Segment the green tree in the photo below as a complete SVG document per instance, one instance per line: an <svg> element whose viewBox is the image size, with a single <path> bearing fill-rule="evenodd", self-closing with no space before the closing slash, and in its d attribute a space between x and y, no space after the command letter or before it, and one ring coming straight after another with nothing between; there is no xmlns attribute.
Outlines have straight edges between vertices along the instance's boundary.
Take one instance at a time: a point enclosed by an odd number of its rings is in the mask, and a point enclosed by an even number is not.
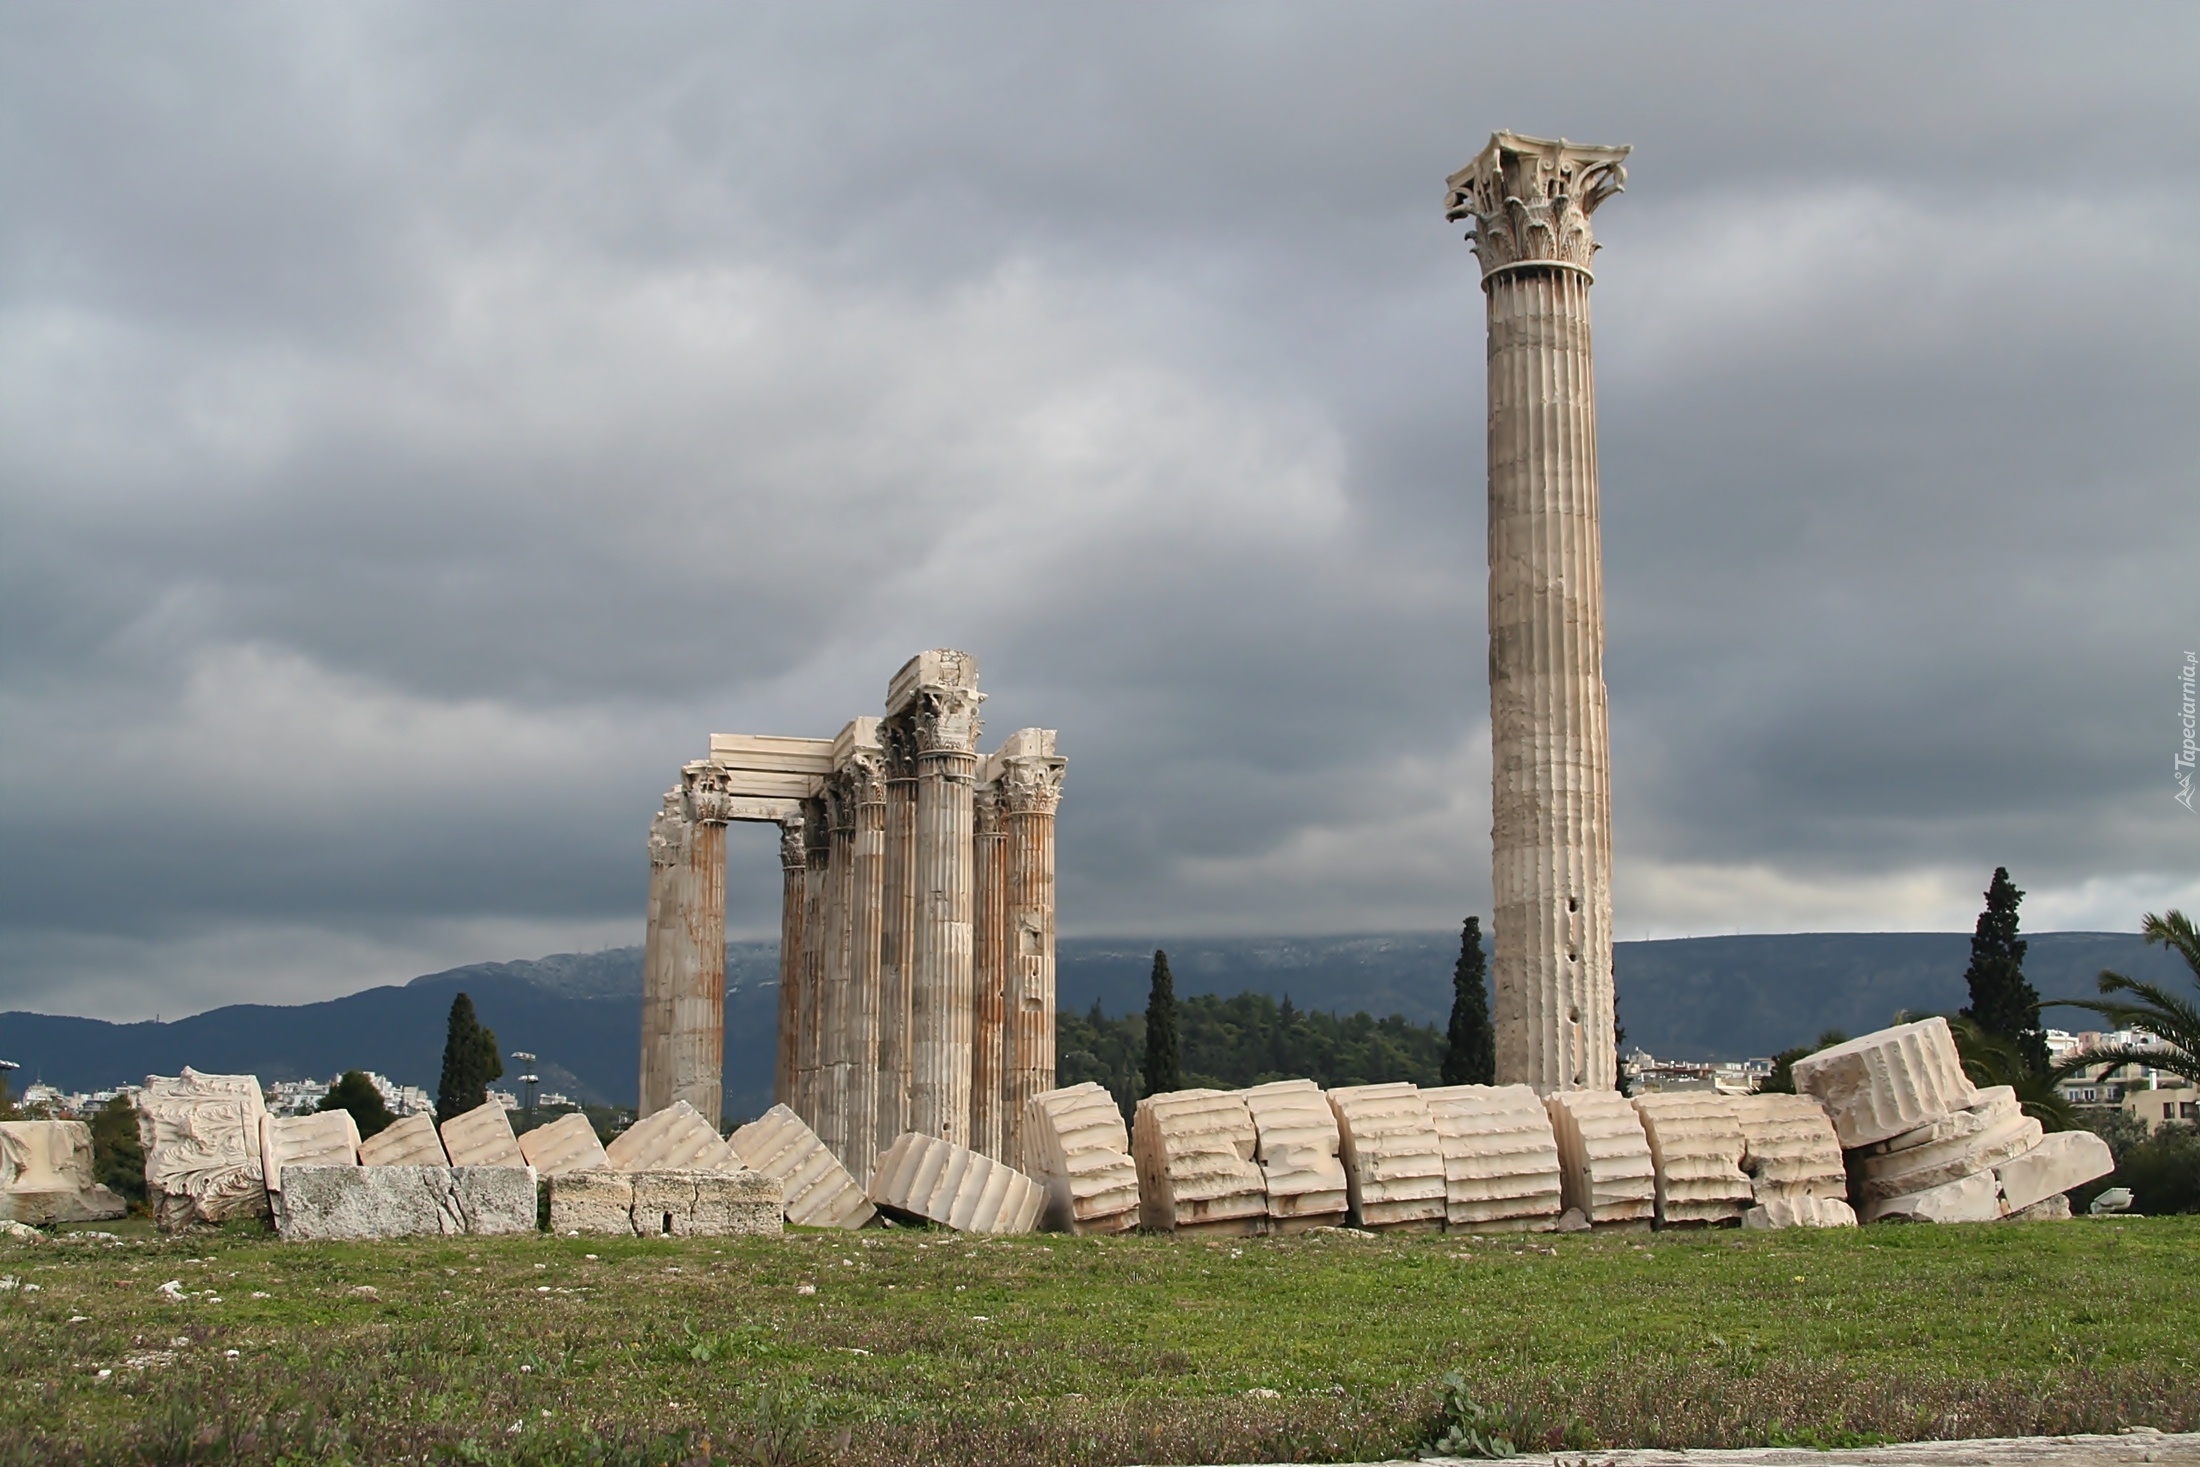
<svg viewBox="0 0 2200 1467"><path fill-rule="evenodd" d="M351 1113L362 1141L384 1130L397 1119L387 1106L366 1072L347 1069L316 1106L318 1112L342 1110Z"/></svg>
<svg viewBox="0 0 2200 1467"><path fill-rule="evenodd" d="M122 1197L137 1213L147 1211L147 1191L144 1173L144 1158L136 1110L127 1095L116 1095L89 1117L93 1149L94 1180Z"/></svg>
<svg viewBox="0 0 2200 1467"><path fill-rule="evenodd" d="M1165 951L1157 949L1154 956L1145 1021L1145 1052L1143 1072L1143 1093L1150 1096L1181 1089L1182 1055L1178 1023L1178 1007L1171 973Z"/></svg>
<svg viewBox="0 0 2200 1467"><path fill-rule="evenodd" d="M2085 1057L2086 1067L2100 1066L2103 1075L2126 1063L2166 1070L2200 1085L2200 1005L2158 983L2135 980L2105 969L2098 977L2098 990L2105 995L2130 995L2093 1000L2057 999L2050 1006L2080 1007L2099 1014L2121 1029L2140 1030L2162 1041L2161 1046L2123 1047L2093 1051ZM2200 934L2189 917L2173 908L2162 915L2144 914L2141 933L2147 944L2164 946L2179 956L2192 975L2195 988L2200 990Z"/></svg>
<svg viewBox="0 0 2200 1467"><path fill-rule="evenodd" d="M1971 944L1971 958L1965 977L1971 1002L1961 1013L1986 1034L1999 1036L2012 1044L2028 1069L2035 1074L2047 1074L2050 1066L2040 1014L2041 998L2021 971L2028 944L2018 936L2018 909L2024 894L2012 884L2005 867L1996 867L1985 895L1986 906L1977 920Z"/></svg>
<svg viewBox="0 0 2200 1467"><path fill-rule="evenodd" d="M1494 1039L1486 981L1487 968L1478 917L1470 916L1464 920L1460 952L1453 975L1454 990L1441 1077L1446 1085L1495 1083Z"/></svg>
<svg viewBox="0 0 2200 1467"><path fill-rule="evenodd" d="M436 1112L439 1123L485 1104L487 1085L503 1075L503 1067L494 1031L480 1024L470 997L464 991L455 996L449 1015L447 1039L437 1097Z"/></svg>
<svg viewBox="0 0 2200 1467"><path fill-rule="evenodd" d="M2034 1067L2029 1049L2005 1035L1988 1031L1965 1015L1957 1015L1949 1024L1966 1077L1977 1087L2010 1087L2015 1093L2025 1114L2040 1121L2046 1131L2077 1129L2080 1124L2073 1106L2060 1090L2060 1083L2094 1062L2089 1056L2042 1068Z"/></svg>
<svg viewBox="0 0 2200 1467"><path fill-rule="evenodd" d="M12 1120L20 1118L20 1113L13 1097L12 1090L8 1082L8 1072L0 1070L0 1120Z"/></svg>

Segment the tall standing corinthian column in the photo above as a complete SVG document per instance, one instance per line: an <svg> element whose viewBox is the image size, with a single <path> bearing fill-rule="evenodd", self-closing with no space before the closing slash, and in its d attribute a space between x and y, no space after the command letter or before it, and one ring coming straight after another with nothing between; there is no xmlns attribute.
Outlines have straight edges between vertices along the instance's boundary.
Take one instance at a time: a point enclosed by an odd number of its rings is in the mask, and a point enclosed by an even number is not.
<svg viewBox="0 0 2200 1467"><path fill-rule="evenodd" d="M643 966L642 1040L640 1062L639 1115L645 1117L670 1106L673 1100L669 1045L676 952L685 952L684 871L691 824L687 816L684 790L677 786L665 793L661 810L653 820L648 841L650 870Z"/></svg>
<svg viewBox="0 0 2200 1467"><path fill-rule="evenodd" d="M881 1006L880 961L884 896L885 784L883 759L873 751L854 756L844 771L854 812L853 841L849 882L851 894L849 994L846 1019L850 1068L846 1100L846 1140L842 1159L859 1181L867 1183L875 1154L894 1138L877 1135Z"/></svg>
<svg viewBox="0 0 2200 1467"><path fill-rule="evenodd" d="M879 730L884 762L883 871L881 876L878 1080L874 1133L879 1150L885 1148L908 1128L912 1054L911 942L915 919L914 865L916 768L914 737L908 717L885 719Z"/></svg>
<svg viewBox="0 0 2200 1467"><path fill-rule="evenodd" d="M971 1073L970 1149L1007 1161L1003 1110L1004 1002L1008 972L1007 874L1004 862L1005 837L999 787L985 780L982 775L974 793L973 856L973 1031Z"/></svg>
<svg viewBox="0 0 2200 1467"><path fill-rule="evenodd" d="M889 716L909 710L915 745L917 773L912 857L915 912L910 938L912 1020L910 1130L968 1145L973 1028L973 806L978 724L977 660L961 652L939 650L919 654L896 675L889 697Z"/></svg>
<svg viewBox="0 0 2200 1467"><path fill-rule="evenodd" d="M1474 161L1447 181L1446 218L1471 222L1487 304L1489 655L1492 732L1496 1080L1550 1091L1610 1088L1616 1083L1611 946L1610 796L1597 464L1590 325L1591 212L1624 185L1627 148L1585 146L1500 132Z"/></svg>
<svg viewBox="0 0 2200 1467"><path fill-rule="evenodd" d="M1056 1070L1056 976L1055 823L1067 763L1056 754L1056 731L1032 728L1013 733L993 758L1005 832L1007 980L1004 1047L1004 1157L1011 1165L1029 1170L1035 1159L1024 1156L1021 1126L1026 1101L1054 1087Z"/></svg>
<svg viewBox="0 0 2200 1467"><path fill-rule="evenodd" d="M732 816L732 802L723 772L707 764L694 764L684 770L688 812L694 823L687 844L684 878L685 919L679 930L684 939L672 994L668 1047L672 1100L685 1100L716 1126L721 1122L722 1102L725 937L724 847L726 826Z"/></svg>
<svg viewBox="0 0 2200 1467"><path fill-rule="evenodd" d="M799 1059L799 1025L807 911L807 847L806 820L798 813L780 822L780 848L783 872L782 927L779 961L779 1015L775 1064L775 1101L792 1106L795 1101Z"/></svg>

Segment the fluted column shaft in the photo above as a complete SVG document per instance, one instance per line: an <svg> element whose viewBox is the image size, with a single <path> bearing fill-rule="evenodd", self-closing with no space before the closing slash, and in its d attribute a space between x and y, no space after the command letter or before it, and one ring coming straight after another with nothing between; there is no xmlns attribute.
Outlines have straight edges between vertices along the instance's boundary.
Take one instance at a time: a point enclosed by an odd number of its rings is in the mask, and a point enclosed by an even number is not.
<svg viewBox="0 0 2200 1467"><path fill-rule="evenodd" d="M1007 929L1007 876L999 788L988 783L974 791L973 880L973 1029L970 1086L970 1148L986 1155L1005 1160L1004 1073L1004 1000L1008 980L1010 935Z"/></svg>
<svg viewBox="0 0 2200 1467"><path fill-rule="evenodd" d="M880 1086L881 946L886 809L883 778L876 763L870 764L855 784L850 882L850 971L846 1017L849 1070L845 1096L846 1138L842 1158L860 1182L867 1182L874 1155L893 1139L877 1134Z"/></svg>
<svg viewBox="0 0 2200 1467"><path fill-rule="evenodd" d="M678 966L674 955L684 953L686 849L691 828L685 812L685 794L677 787L666 794L661 812L653 820L648 845L650 871L644 949L638 1115L646 1116L668 1107L673 1099L669 1047L673 994Z"/></svg>
<svg viewBox="0 0 2200 1467"><path fill-rule="evenodd" d="M829 813L829 837L824 924L826 945L819 1010L819 1061L815 1129L821 1140L837 1157L846 1155L848 1136L846 1100L852 1058L849 1045L849 1021L852 947L851 939L854 807L843 782L836 777L826 802Z"/></svg>
<svg viewBox="0 0 2200 1467"><path fill-rule="evenodd" d="M686 848L681 952L673 981L668 1045L672 1099L686 1101L716 1126L722 1117L725 930L725 828L730 817L729 802L713 771L690 769L687 779L688 810L694 822Z"/></svg>
<svg viewBox="0 0 2200 1467"><path fill-rule="evenodd" d="M807 860L805 822L797 815L779 826L783 875L781 940L779 958L779 993L774 1095L777 1103L794 1104L799 1058L800 1007L806 925Z"/></svg>
<svg viewBox="0 0 2200 1467"><path fill-rule="evenodd" d="M1064 768L1062 760L1011 758L1001 782L1004 827L1005 935L1009 949L1005 1023L1003 1104L1005 1157L1013 1165L1029 1169L1020 1128L1027 1100L1054 1087L1056 1070L1056 935L1055 828Z"/></svg>
<svg viewBox="0 0 2200 1467"><path fill-rule="evenodd" d="M1587 274L1576 269L1513 270L1488 282L1489 637L1493 765L1493 858L1497 1079L1538 1089L1611 1088L1616 1079L1611 951L1611 845L1607 699L1602 671L1603 617L1595 423Z"/></svg>
<svg viewBox="0 0 2200 1467"><path fill-rule="evenodd" d="M792 1108L814 1130L819 1120L819 1073L822 1054L821 1020L826 946L826 927L830 848L829 822L821 800L805 801L807 827L804 915L803 969L796 1032L796 1098Z"/></svg>
<svg viewBox="0 0 2200 1467"><path fill-rule="evenodd" d="M973 801L975 769L976 695L961 688L922 692L916 709L917 779L913 854L917 907L912 940L912 1070L909 1128L962 1145L969 1139L973 988Z"/></svg>
<svg viewBox="0 0 2200 1467"><path fill-rule="evenodd" d="M874 1136L881 1150L909 1128L909 1098L912 1076L911 940L915 917L914 861L916 778L914 747L906 718L882 723L880 734L885 763L880 923L878 1078Z"/></svg>

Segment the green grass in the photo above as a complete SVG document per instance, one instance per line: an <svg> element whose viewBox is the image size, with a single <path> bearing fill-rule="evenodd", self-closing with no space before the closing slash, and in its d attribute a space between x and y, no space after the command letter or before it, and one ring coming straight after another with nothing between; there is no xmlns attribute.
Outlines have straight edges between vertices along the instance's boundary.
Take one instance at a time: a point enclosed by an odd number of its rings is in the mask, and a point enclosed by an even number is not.
<svg viewBox="0 0 2200 1467"><path fill-rule="evenodd" d="M233 1231L168 1242L0 1244L0 1270L38 1288L0 1290L0 1461L844 1462L1041 1463L1362 1459L1409 1452L1432 1433L1439 1380L1456 1370L1481 1409L1521 1445L1732 1445L2200 1426L2200 1217L1965 1227L1490 1238L1334 1234L1213 1242L1142 1237L977 1239L908 1230L645 1242L542 1237L295 1246Z"/></svg>

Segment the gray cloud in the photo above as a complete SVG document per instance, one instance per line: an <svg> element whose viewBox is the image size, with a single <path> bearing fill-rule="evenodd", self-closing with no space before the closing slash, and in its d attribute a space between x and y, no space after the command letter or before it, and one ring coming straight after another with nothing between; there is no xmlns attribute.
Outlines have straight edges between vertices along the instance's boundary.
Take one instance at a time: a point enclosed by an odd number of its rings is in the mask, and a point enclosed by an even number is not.
<svg viewBox="0 0 2200 1467"><path fill-rule="evenodd" d="M1598 327L1622 933L1954 925L1998 861L2033 891L2034 925L2130 925L2141 905L2200 901L2200 825L2168 800L2175 661L2193 643L2194 265L2195 19L2139 7L2110 26L2054 8L1235 6L1075 10L664 6L49 9L0 22L0 733L0 1003L126 1015L338 991L440 964L627 939L639 930L640 833L661 785L712 729L824 733L875 705L900 659L931 644L980 653L991 727L1059 726L1073 765L1062 835L1064 925L1083 932L1286 931L1442 925L1487 902L1479 298L1471 255L1436 214L1437 185L1498 126L1637 144L1632 190L1600 215ZM777 877L764 839L734 841L733 923L771 930Z"/></svg>

